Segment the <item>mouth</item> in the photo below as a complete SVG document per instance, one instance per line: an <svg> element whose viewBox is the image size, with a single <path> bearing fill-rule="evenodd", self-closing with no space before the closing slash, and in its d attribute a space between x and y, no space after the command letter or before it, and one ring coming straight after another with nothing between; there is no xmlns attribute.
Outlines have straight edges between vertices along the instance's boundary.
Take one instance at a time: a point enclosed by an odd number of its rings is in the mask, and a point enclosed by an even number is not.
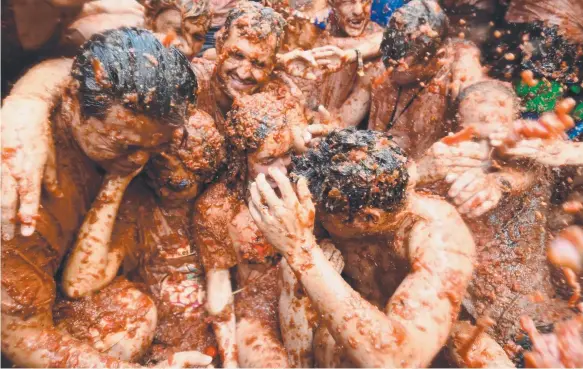
<svg viewBox="0 0 583 369"><path fill-rule="evenodd" d="M348 21L348 25L352 28L358 29L362 27L364 23L364 19L362 18L355 18L357 19L352 19Z"/></svg>
<svg viewBox="0 0 583 369"><path fill-rule="evenodd" d="M255 86L255 82L249 79L244 80L240 78L234 73L229 73L228 75L230 83L230 84L234 89L239 90L246 90Z"/></svg>

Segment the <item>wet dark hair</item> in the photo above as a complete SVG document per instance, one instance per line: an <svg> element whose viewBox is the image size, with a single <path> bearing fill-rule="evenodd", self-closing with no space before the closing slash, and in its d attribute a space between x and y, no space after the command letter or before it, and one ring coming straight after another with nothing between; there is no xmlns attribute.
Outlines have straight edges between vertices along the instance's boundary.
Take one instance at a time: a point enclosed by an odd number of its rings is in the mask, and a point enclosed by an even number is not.
<svg viewBox="0 0 583 369"><path fill-rule="evenodd" d="M300 175L307 179L311 193L320 209L328 213L346 213L348 219L352 219L355 213L365 207L373 207L388 211L392 211L400 207L404 199L409 178L406 166L407 159L402 151L392 140L391 136L380 132L351 128L332 132L315 148L300 156L293 158L292 178L297 179Z"/></svg>
<svg viewBox="0 0 583 369"><path fill-rule="evenodd" d="M427 56L434 55L445 40L448 27L448 19L445 13L440 7L436 1L430 0L413 0L397 10L392 16L384 32L381 48L382 60L386 67L411 54L417 55L417 59ZM425 25L431 30L427 32L420 31L420 28Z"/></svg>
<svg viewBox="0 0 583 369"><path fill-rule="evenodd" d="M540 21L531 23L511 23L503 27L498 27L492 31L492 35L485 47L484 57L491 67L490 74L494 77L508 80L517 77L522 70L531 70L536 78L543 77L563 83L580 83L583 78L583 46L569 41L561 32L557 25L546 25ZM505 56L512 53L513 57L510 61ZM494 36L495 31L499 37Z"/></svg>
<svg viewBox="0 0 583 369"><path fill-rule="evenodd" d="M276 51L278 51L282 43L284 36L284 32L286 23L283 17L273 9L254 2L246 1L242 1L233 9L229 12L223 27L223 32L221 33L220 44L224 43L228 37L233 26L242 31L242 35L248 38L262 40L266 39L271 35L276 35ZM245 18L247 22L237 22Z"/></svg>
<svg viewBox="0 0 583 369"><path fill-rule="evenodd" d="M132 110L174 125L180 125L184 123L189 105L196 103L197 80L186 57L175 48L165 48L150 31L132 28L122 28L95 35L83 45L73 64L72 73L73 78L78 81L77 95L80 103L82 116L103 119L112 103L120 103Z"/></svg>

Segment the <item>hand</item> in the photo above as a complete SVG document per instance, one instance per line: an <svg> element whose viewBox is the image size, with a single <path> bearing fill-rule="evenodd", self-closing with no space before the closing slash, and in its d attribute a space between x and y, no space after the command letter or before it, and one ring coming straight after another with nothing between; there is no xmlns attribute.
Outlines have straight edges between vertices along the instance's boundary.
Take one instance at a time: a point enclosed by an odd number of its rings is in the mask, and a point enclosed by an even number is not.
<svg viewBox="0 0 583 369"><path fill-rule="evenodd" d="M313 232L315 211L310 192L305 178L300 178L294 191L289 179L280 171L276 169L270 169L269 174L277 185L281 194L281 198L277 196L267 181L264 174L259 174L250 187L251 201L249 201L249 211L257 225L271 245L287 258L291 257L295 263L297 258L301 258L303 252L308 252L315 244Z"/></svg>
<svg viewBox="0 0 583 369"><path fill-rule="evenodd" d="M469 217L479 217L497 206L503 194L497 178L497 173L485 174L481 168L476 168L465 172L456 179L447 194L458 207L458 212Z"/></svg>
<svg viewBox="0 0 583 369"><path fill-rule="evenodd" d="M319 141L321 138L326 136L335 129L335 127L322 124L312 124L305 127L293 127L292 132L294 143L294 151L299 154L306 152L310 147L314 147Z"/></svg>
<svg viewBox="0 0 583 369"><path fill-rule="evenodd" d="M339 71L347 62L353 61L352 56L356 58L356 50L343 50L336 46L329 45L326 46L315 48L310 51L313 57L316 61L318 66L326 72L331 73Z"/></svg>
<svg viewBox="0 0 583 369"><path fill-rule="evenodd" d="M476 168L480 169L490 166L489 161L490 151L488 145L483 142L462 141L454 145L448 145L441 142L436 142L417 163L418 174L420 183L424 183L446 179L451 182L467 171Z"/></svg>
<svg viewBox="0 0 583 369"><path fill-rule="evenodd" d="M520 320L520 324L532 341L532 346L531 351L526 352L524 355L526 366L532 368L575 368L583 366L583 340L581 335L583 331L583 317L580 315L570 320L560 322L555 325L554 333L540 334L537 330L534 323L530 317L523 316Z"/></svg>
<svg viewBox="0 0 583 369"><path fill-rule="evenodd" d="M331 126L337 128L343 128L342 121L339 116L328 111L323 105L319 105L317 112L313 114L312 119L312 125L315 126L321 125L327 126Z"/></svg>
<svg viewBox="0 0 583 369"><path fill-rule="evenodd" d="M554 166L559 166L567 164L569 163L564 158L569 156L568 150L570 150L569 143L559 139L550 140L532 139L517 141L513 147L503 149L502 155L516 159L531 159L545 165Z"/></svg>
<svg viewBox="0 0 583 369"><path fill-rule="evenodd" d="M184 351L182 352L177 352L169 355L168 359L158 363L154 366L157 368L189 368L202 367L213 368L210 365L212 361L212 357L203 354L197 351Z"/></svg>
<svg viewBox="0 0 583 369"><path fill-rule="evenodd" d="M310 51L305 51L297 49L285 54L277 54L277 63L282 66L286 73L292 76L298 77L310 80L315 80L316 77L313 71L318 68L318 64L312 55Z"/></svg>
<svg viewBox="0 0 583 369"><path fill-rule="evenodd" d="M24 236L29 236L34 233L37 220L41 194L41 182L52 196L62 197L57 181L56 160L52 134L49 121L50 111L50 104L36 98L7 97L1 111L2 119L2 211L1 219L3 241L13 239L17 223L21 224L20 232Z"/></svg>
<svg viewBox="0 0 583 369"><path fill-rule="evenodd" d="M583 269L583 228L576 226L570 226L561 231L554 240L551 241L547 250L547 256L549 261L554 265L559 268L565 267L573 270L575 272L580 274Z"/></svg>

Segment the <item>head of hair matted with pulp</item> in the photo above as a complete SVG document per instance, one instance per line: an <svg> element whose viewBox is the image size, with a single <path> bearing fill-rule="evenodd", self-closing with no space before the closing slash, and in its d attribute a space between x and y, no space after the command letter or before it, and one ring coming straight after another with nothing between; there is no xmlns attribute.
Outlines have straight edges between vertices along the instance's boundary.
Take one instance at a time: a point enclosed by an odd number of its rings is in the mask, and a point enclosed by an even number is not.
<svg viewBox="0 0 583 369"><path fill-rule="evenodd" d="M186 57L176 49L164 47L150 31L132 28L122 28L95 35L83 45L73 64L72 76L77 82L76 94L80 103L81 113L84 118L94 117L102 119L107 114L108 108L115 103L121 104L131 110L159 120L167 124L183 124L188 115L189 109L196 103L197 81Z"/></svg>
<svg viewBox="0 0 583 369"><path fill-rule="evenodd" d="M332 132L315 147L304 154L293 159L292 178L305 177L318 209L331 214L345 213L349 219L356 213L365 207L376 208L386 211L392 211L400 207L405 197L409 177L406 166L407 158L391 137L381 132L351 128Z"/></svg>

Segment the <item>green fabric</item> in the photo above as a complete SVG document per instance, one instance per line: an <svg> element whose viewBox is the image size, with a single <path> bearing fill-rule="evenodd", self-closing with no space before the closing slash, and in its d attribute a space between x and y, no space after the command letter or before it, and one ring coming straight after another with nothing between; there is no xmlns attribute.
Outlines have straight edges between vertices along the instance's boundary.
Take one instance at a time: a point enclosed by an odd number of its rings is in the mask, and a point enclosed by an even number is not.
<svg viewBox="0 0 583 369"><path fill-rule="evenodd" d="M529 86L521 80L515 84L515 89L518 96L522 98L526 112L532 112L541 113L554 110L557 101L561 99L564 93L560 84L554 81L550 82L546 80L539 81L538 84L532 87Z"/></svg>

